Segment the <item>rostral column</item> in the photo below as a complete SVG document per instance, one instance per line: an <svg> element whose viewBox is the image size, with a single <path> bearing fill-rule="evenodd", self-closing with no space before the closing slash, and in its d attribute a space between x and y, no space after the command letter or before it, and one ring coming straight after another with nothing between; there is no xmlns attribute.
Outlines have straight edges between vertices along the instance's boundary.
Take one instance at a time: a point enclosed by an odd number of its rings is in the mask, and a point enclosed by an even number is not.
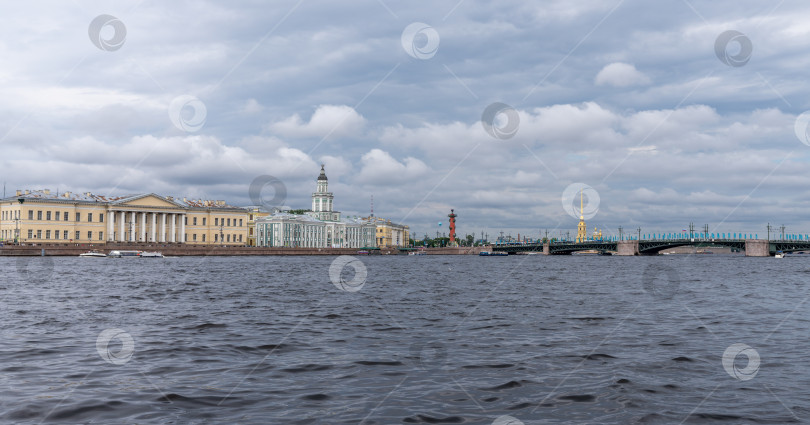
<svg viewBox="0 0 810 425"><path fill-rule="evenodd" d="M451 214L448 215L449 219L449 245L454 246L455 246L455 220L457 216L454 212L454 209L451 209Z"/></svg>

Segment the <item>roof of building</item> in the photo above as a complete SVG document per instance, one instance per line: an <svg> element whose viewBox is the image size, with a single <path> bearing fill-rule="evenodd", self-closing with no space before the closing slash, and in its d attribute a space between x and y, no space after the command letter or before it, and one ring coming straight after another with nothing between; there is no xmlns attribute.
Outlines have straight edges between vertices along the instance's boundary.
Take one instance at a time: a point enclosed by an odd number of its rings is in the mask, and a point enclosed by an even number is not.
<svg viewBox="0 0 810 425"><path fill-rule="evenodd" d="M323 163L321 166L321 171L319 177L316 179L319 181L326 181L328 180L325 174L324 165Z"/></svg>
<svg viewBox="0 0 810 425"><path fill-rule="evenodd" d="M257 222L264 221L271 221L275 219L305 221L315 223L321 223L325 224L332 223L336 223L360 225L365 224L374 224L360 217L342 217L338 222L321 220L306 214L293 214L281 212L262 217L256 219Z"/></svg>
<svg viewBox="0 0 810 425"><path fill-rule="evenodd" d="M79 193L75 193L68 191L61 193L54 193L47 189L40 190L32 190L18 191L18 194L1 199L3 201L15 201L19 199L34 200L41 200L59 202L104 203L119 204L128 202L149 196L154 196L183 208L206 208L229 209L242 209L228 204L223 200L204 200L200 199L196 200L184 198L177 198L170 196L163 196L152 193L144 193L121 196L107 196L94 194L90 192Z"/></svg>

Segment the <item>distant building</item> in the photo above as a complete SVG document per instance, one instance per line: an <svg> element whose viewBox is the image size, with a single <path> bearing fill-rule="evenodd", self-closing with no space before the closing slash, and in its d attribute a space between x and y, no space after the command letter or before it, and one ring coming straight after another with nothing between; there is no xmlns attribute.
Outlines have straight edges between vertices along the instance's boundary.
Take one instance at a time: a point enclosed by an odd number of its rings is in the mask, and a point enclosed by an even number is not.
<svg viewBox="0 0 810 425"><path fill-rule="evenodd" d="M15 196L0 199L0 239L7 242L32 243L167 243L244 245L247 241L248 227L248 214L246 210L227 204L223 201L181 199L149 193L116 197L109 197L87 193L80 194L68 192L54 194L46 189L34 191L17 191Z"/></svg>
<svg viewBox="0 0 810 425"><path fill-rule="evenodd" d="M256 246L266 247L339 248L353 248L376 247L375 238L376 226L368 221L360 218L342 218L340 212L333 210L334 194L328 191L328 182L323 165L317 181L316 191L312 193L312 209L302 214L292 214L285 212L279 212L255 219Z"/></svg>
<svg viewBox="0 0 810 425"><path fill-rule="evenodd" d="M393 247L406 247L410 245L409 226L395 223L392 223L390 220L378 217L368 217L367 220L375 224L376 228L376 243L378 247L392 248Z"/></svg>

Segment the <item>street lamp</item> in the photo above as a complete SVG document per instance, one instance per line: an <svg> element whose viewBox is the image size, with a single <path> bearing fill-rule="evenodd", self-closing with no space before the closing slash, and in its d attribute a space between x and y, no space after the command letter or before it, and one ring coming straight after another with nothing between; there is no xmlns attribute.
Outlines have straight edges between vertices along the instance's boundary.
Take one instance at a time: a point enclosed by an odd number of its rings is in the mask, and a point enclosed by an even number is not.
<svg viewBox="0 0 810 425"><path fill-rule="evenodd" d="M619 226L618 230L619 232L620 240L623 240L623 227L621 226Z"/></svg>

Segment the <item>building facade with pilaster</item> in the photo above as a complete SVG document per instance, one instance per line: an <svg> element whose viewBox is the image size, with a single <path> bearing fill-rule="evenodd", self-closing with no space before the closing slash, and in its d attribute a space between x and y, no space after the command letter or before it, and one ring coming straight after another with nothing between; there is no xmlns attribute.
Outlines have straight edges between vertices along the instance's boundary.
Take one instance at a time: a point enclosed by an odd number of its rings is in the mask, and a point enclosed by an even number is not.
<svg viewBox="0 0 810 425"><path fill-rule="evenodd" d="M246 210L229 205L222 201L193 200L149 193L122 197L109 197L87 193L80 194L68 192L54 194L47 190L29 191L17 191L15 196L0 199L0 240L6 243L91 243L95 244L118 243L160 243L242 245L247 244L248 214Z"/></svg>

